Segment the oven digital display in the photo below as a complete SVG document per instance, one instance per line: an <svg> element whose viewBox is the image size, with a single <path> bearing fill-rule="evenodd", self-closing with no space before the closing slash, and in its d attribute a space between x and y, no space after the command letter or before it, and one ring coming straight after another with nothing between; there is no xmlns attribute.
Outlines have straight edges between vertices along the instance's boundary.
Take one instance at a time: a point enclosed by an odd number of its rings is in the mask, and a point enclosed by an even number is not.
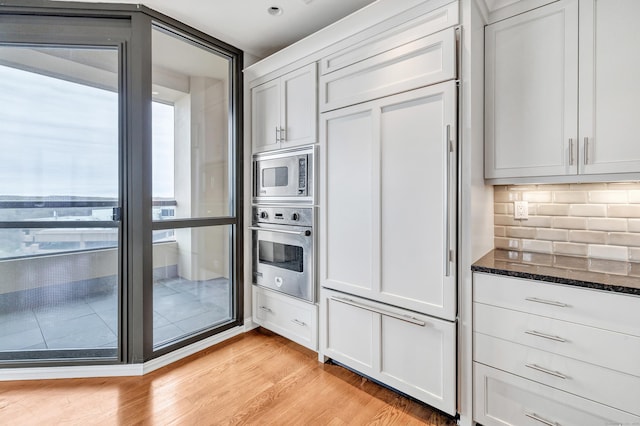
<svg viewBox="0 0 640 426"><path fill-rule="evenodd" d="M288 167L274 167L272 168L266 168L262 170L262 187L285 187L289 185L288 178Z"/></svg>
<svg viewBox="0 0 640 426"><path fill-rule="evenodd" d="M269 265L276 267L289 270L300 273L303 273L303 267L304 251L302 247L261 240L259 242L259 263Z"/></svg>

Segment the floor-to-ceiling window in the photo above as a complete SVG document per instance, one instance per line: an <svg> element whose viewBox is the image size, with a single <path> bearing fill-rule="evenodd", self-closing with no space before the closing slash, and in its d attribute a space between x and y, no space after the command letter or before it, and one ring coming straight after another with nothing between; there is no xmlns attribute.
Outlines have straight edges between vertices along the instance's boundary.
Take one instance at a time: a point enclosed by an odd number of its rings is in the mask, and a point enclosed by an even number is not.
<svg viewBox="0 0 640 426"><path fill-rule="evenodd" d="M50 363L140 362L241 323L241 304L239 298L241 261L238 238L239 184L236 174L241 124L238 120L240 52L148 9L114 5L89 11L48 6L0 7L0 195L0 365L46 365Z"/></svg>
<svg viewBox="0 0 640 426"><path fill-rule="evenodd" d="M153 255L154 273L153 298L153 348L166 346L233 320L235 301L233 266L235 207L233 128L230 124L232 60L229 56L189 37L184 33L156 24L152 29L153 135L153 221L154 235Z"/></svg>

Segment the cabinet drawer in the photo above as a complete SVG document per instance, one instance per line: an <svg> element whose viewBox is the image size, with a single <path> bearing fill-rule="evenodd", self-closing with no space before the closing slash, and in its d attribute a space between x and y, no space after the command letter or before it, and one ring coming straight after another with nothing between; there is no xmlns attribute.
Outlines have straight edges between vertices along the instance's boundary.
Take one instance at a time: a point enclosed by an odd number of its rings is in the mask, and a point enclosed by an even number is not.
<svg viewBox="0 0 640 426"><path fill-rule="evenodd" d="M568 426L598 426L623 424L630 425L640 423L640 418L577 396L476 363L474 367L474 420L486 426L523 425L539 426L544 424Z"/></svg>
<svg viewBox="0 0 640 426"><path fill-rule="evenodd" d="M427 37L422 38L350 65L320 78L320 107L322 112L374 99L455 78L456 74L455 30L451 28Z"/></svg>
<svg viewBox="0 0 640 426"><path fill-rule="evenodd" d="M605 291L587 289L524 279L479 273L474 273L474 301L486 304L549 317L632 335L640 337L640 297Z"/></svg>
<svg viewBox="0 0 640 426"><path fill-rule="evenodd" d="M253 318L254 322L266 328L313 350L317 350L317 306L255 286L253 286Z"/></svg>
<svg viewBox="0 0 640 426"><path fill-rule="evenodd" d="M624 334L526 313L483 304L474 303L474 331L495 337L601 366L640 377L640 338Z"/></svg>
<svg viewBox="0 0 640 426"><path fill-rule="evenodd" d="M370 377L452 415L456 412L455 371L456 352L455 339L455 323L442 320L338 292L322 289L322 322L323 326L321 347L323 354Z"/></svg>
<svg viewBox="0 0 640 426"><path fill-rule="evenodd" d="M619 409L640 416L640 378L591 364L521 345L478 333L474 333L474 360L483 364L496 367L508 372Z"/></svg>

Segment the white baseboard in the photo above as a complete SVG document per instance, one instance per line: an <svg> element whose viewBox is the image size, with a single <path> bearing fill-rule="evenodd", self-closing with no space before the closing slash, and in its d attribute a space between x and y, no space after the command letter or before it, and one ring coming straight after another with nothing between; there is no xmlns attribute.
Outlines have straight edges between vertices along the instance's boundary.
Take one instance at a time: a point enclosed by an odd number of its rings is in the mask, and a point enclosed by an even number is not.
<svg viewBox="0 0 640 426"><path fill-rule="evenodd" d="M244 325L230 329L152 360L146 362L142 364L89 365L81 366L39 367L9 368L0 368L0 381L59 379L86 378L98 377L141 376L165 366L236 336L258 327L249 319L245 319Z"/></svg>

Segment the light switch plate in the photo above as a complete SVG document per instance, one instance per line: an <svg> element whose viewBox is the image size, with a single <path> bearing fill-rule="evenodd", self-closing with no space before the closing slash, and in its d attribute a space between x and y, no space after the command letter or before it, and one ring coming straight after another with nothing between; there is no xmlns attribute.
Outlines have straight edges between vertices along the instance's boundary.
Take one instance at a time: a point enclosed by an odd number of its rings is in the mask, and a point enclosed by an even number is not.
<svg viewBox="0 0 640 426"><path fill-rule="evenodd" d="M526 201L514 201L514 218L517 219L528 219L528 202Z"/></svg>

